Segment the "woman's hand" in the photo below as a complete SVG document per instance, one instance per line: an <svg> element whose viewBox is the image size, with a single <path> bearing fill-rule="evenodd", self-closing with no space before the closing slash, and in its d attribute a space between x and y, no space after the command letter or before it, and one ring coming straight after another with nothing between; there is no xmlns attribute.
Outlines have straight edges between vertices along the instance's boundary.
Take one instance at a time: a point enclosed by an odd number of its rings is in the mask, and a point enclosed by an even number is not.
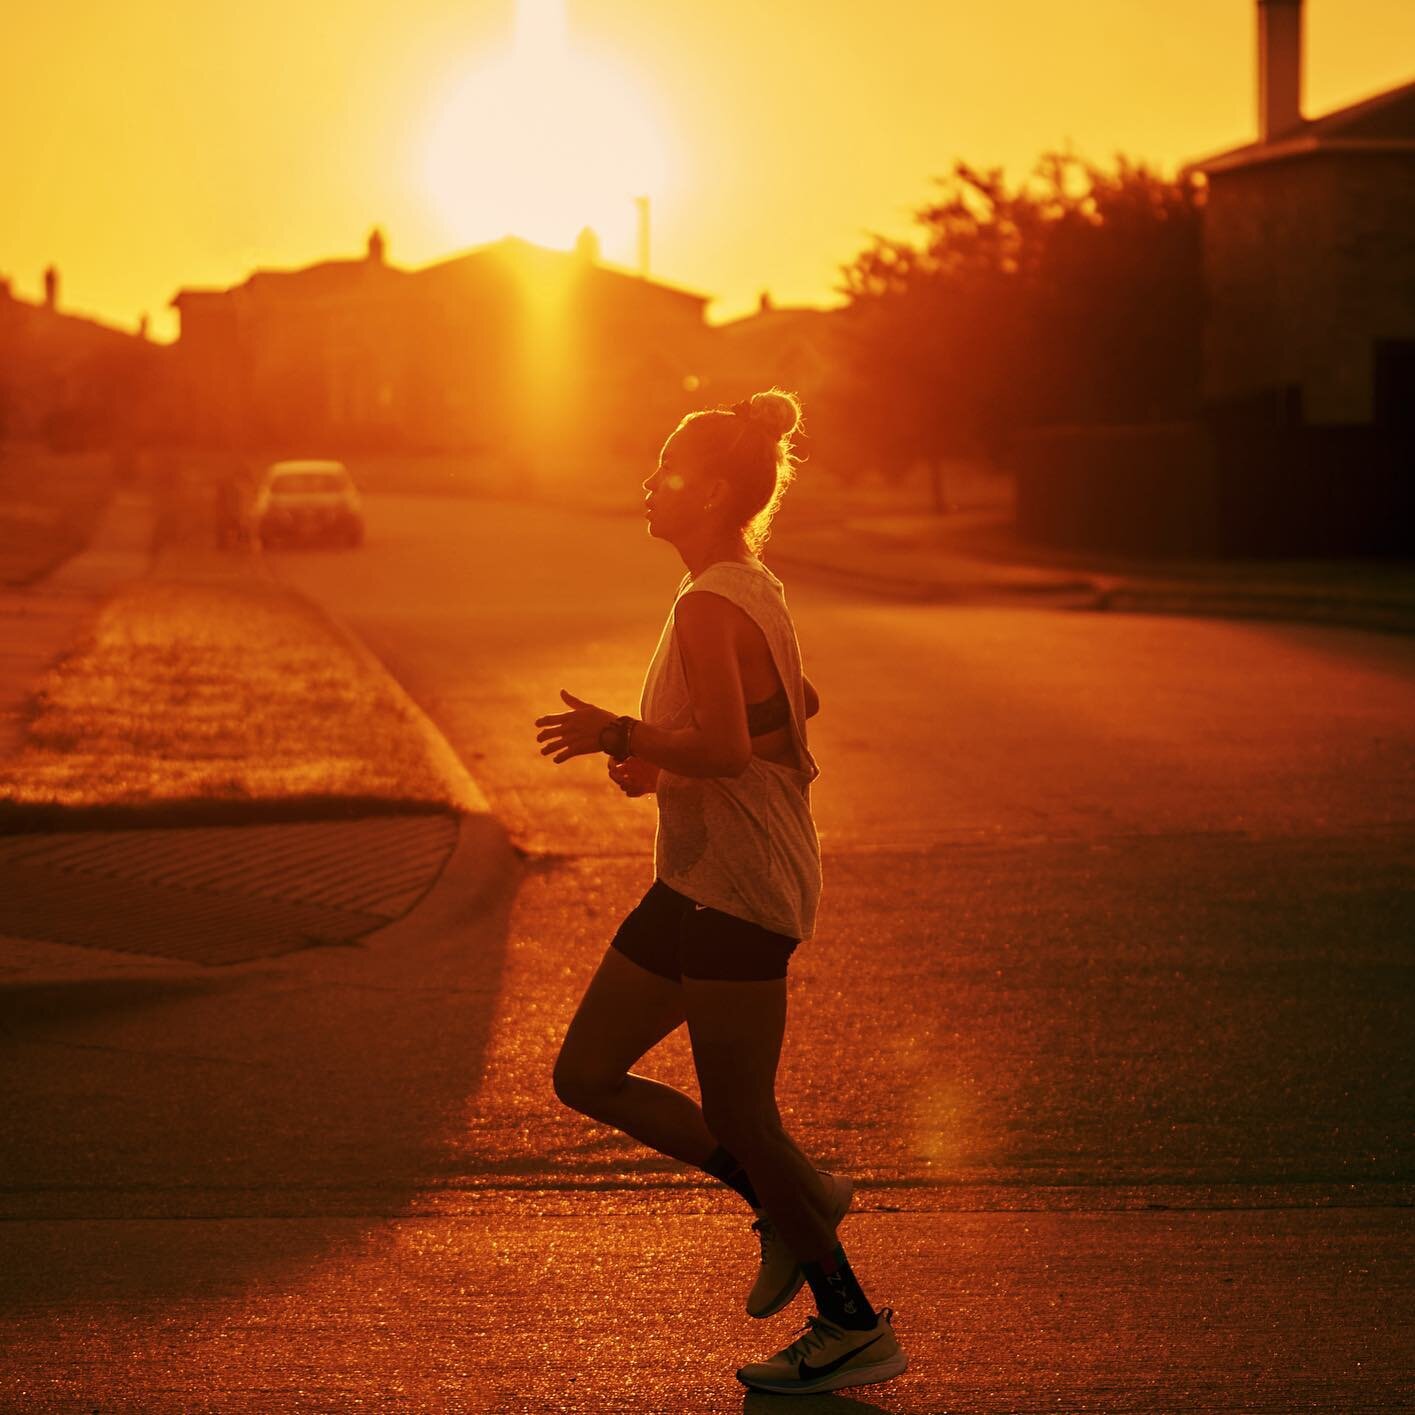
<svg viewBox="0 0 1415 1415"><path fill-rule="evenodd" d="M544 729L537 734L537 741L547 744L540 749L543 756L556 753L553 759L557 764L576 756L602 751L598 739L601 729L616 720L616 714L578 699L562 689L559 695L572 707L569 712L549 715L536 719L535 726Z"/></svg>
<svg viewBox="0 0 1415 1415"><path fill-rule="evenodd" d="M636 797L656 791L660 770L658 766L631 755L622 762L609 761L608 775L628 797Z"/></svg>

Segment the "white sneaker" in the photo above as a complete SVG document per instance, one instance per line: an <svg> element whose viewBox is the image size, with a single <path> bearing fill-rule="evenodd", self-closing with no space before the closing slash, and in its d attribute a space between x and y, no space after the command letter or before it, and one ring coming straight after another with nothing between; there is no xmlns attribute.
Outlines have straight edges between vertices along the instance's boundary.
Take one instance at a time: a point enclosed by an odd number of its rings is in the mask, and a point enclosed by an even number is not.
<svg viewBox="0 0 1415 1415"><path fill-rule="evenodd" d="M761 1259L758 1274L746 1302L746 1313L755 1318L766 1318L781 1310L797 1295L805 1280L804 1272L765 1211L758 1210L758 1218L750 1225L758 1235L761 1247ZM831 1227L838 1226L849 1208L853 1192L853 1181L848 1177L821 1172L821 1178L831 1199Z"/></svg>
<svg viewBox="0 0 1415 1415"><path fill-rule="evenodd" d="M892 1308L880 1309L875 1327L864 1330L846 1330L818 1315L810 1316L802 1333L783 1350L767 1360L738 1369L737 1379L752 1389L780 1394L805 1394L885 1381L904 1372L908 1361L892 1330Z"/></svg>

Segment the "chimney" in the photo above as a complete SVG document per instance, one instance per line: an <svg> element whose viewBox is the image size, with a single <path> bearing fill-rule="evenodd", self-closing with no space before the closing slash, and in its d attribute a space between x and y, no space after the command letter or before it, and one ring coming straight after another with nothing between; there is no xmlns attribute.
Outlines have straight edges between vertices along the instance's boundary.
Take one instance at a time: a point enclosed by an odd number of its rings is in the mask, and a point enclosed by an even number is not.
<svg viewBox="0 0 1415 1415"><path fill-rule="evenodd" d="M1303 0L1258 0L1258 128L1260 142L1272 142L1303 126L1301 106Z"/></svg>
<svg viewBox="0 0 1415 1415"><path fill-rule="evenodd" d="M583 262L587 264L596 264L600 262L601 256L601 245L597 234L591 227L585 226L579 233L576 239L574 249L576 256Z"/></svg>
<svg viewBox="0 0 1415 1415"><path fill-rule="evenodd" d="M650 200L648 195L634 197L638 213L637 235L638 241L638 272L641 277L647 279L650 271Z"/></svg>
<svg viewBox="0 0 1415 1415"><path fill-rule="evenodd" d="M44 299L45 307L50 310L57 310L57 301L59 278L59 274L56 267L52 265L45 270L43 278L44 284Z"/></svg>

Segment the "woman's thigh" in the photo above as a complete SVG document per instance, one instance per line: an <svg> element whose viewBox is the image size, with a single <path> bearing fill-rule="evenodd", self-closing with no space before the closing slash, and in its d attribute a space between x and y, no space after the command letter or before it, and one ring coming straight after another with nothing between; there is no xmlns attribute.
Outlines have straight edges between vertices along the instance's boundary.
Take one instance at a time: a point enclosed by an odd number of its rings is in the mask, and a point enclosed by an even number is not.
<svg viewBox="0 0 1415 1415"><path fill-rule="evenodd" d="M685 1021L683 986L645 969L614 948L609 947L593 977L568 1028L556 1066L557 1074L592 1085L617 1083L643 1055Z"/></svg>
<svg viewBox="0 0 1415 1415"><path fill-rule="evenodd" d="M705 1116L724 1131L733 1125L777 1124L775 1084L786 1019L786 979L732 981L685 978L682 985L686 1015Z"/></svg>

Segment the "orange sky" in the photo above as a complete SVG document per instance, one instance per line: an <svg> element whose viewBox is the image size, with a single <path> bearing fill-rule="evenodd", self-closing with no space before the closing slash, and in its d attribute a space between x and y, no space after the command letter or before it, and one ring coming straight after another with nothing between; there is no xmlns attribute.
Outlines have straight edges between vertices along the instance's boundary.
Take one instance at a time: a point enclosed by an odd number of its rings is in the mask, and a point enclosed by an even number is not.
<svg viewBox="0 0 1415 1415"><path fill-rule="evenodd" d="M1250 0L1097 0L1067 7L1050 0L872 0L716 0L709 6L649 0L523 0L519 48L514 0L345 0L339 3L50 0L8 12L0 61L0 130L7 134L0 269L21 296L37 298L45 264L61 268L61 305L131 327L146 310L159 338L176 333L167 302L181 285L230 285L257 265L289 266L359 250L372 223L385 227L393 261L415 265L519 227L532 237L594 221L607 259L633 264L633 190L653 194L653 275L715 297L714 320L745 312L765 287L781 302L829 302L839 269L875 230L904 234L909 213L955 156L1021 173L1042 149L1067 142L1100 159L1119 149L1165 166L1254 136L1254 7ZM1306 111L1311 115L1407 80L1415 66L1415 5L1408 0L1307 0ZM555 60L557 9L564 19L564 46Z"/></svg>

